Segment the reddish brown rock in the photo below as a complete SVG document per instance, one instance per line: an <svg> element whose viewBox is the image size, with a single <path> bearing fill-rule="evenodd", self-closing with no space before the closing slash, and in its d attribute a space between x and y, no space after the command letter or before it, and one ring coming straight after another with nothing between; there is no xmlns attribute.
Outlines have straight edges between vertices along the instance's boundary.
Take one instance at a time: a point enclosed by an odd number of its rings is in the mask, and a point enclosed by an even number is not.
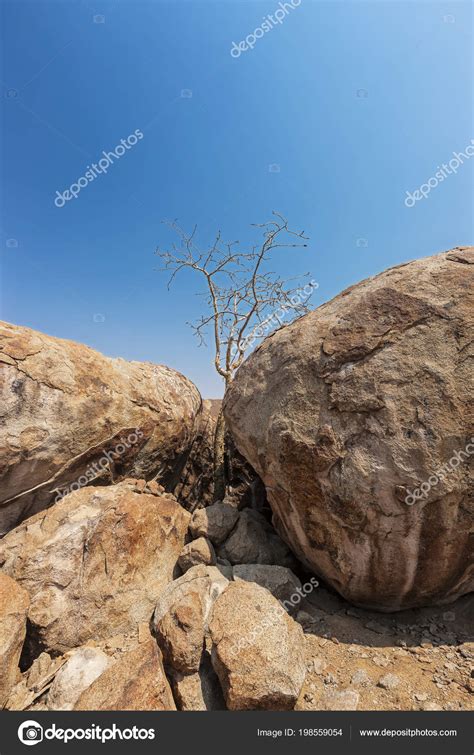
<svg viewBox="0 0 474 755"><path fill-rule="evenodd" d="M230 710L288 710L293 708L299 696L306 674L304 635L300 626L290 617L269 591L253 583L239 581L230 583L215 602L209 627L212 644L212 663L219 678L227 705Z"/></svg>
<svg viewBox="0 0 474 755"><path fill-rule="evenodd" d="M65 490L90 484L93 479L108 483L118 481L127 476L150 479L158 474L168 489L173 489L178 482L195 436L195 421L201 406L201 398L195 386L181 374L165 366L108 358L81 344L48 336L28 328L0 323L1 424L0 439L0 534L6 532L25 518L49 506Z"/></svg>
<svg viewBox="0 0 474 755"><path fill-rule="evenodd" d="M474 589L473 549L474 512L472 464L474 445L472 338L474 319L474 248L464 248L398 266L352 287L322 306L271 336L243 363L223 402L226 419L238 447L264 481L277 528L301 560L348 599L363 606L392 610L433 603L448 603ZM428 494L411 505L409 495L431 480ZM460 451L462 459L446 471L446 466Z"/></svg>
<svg viewBox="0 0 474 755"><path fill-rule="evenodd" d="M3 708L12 689L18 680L20 675L18 666L26 632L26 620L29 603L28 592L7 575L0 571L0 708Z"/></svg>
<svg viewBox="0 0 474 755"><path fill-rule="evenodd" d="M74 710L87 710L91 711L106 710L124 710L128 711L149 710L176 710L171 690L163 669L161 653L155 641L151 638L123 656L98 677L86 691L82 693L75 705Z"/></svg>
<svg viewBox="0 0 474 755"><path fill-rule="evenodd" d="M27 520L0 541L0 567L29 591L32 600L28 615L36 641L45 648L60 653L84 644L91 639L98 640L135 630L140 623L149 621L161 593L173 578L177 560L183 546L191 516L172 498L131 492L125 483L107 487L89 487L68 495L59 503Z"/></svg>

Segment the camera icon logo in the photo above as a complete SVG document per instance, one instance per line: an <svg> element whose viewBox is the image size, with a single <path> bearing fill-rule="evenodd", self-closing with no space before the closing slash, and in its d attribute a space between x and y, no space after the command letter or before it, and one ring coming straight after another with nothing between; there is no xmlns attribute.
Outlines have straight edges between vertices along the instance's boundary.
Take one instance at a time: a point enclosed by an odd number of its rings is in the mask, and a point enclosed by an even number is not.
<svg viewBox="0 0 474 755"><path fill-rule="evenodd" d="M35 745L43 740L43 727L37 722L33 720L28 720L21 724L18 730L18 737L21 742L28 746Z"/></svg>

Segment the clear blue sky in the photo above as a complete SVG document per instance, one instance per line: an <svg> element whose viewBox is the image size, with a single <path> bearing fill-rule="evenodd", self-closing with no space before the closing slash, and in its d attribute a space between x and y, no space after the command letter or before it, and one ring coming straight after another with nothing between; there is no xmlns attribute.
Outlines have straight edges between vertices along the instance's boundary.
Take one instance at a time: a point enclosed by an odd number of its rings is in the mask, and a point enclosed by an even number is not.
<svg viewBox="0 0 474 755"><path fill-rule="evenodd" d="M199 348L186 323L200 313L194 280L184 275L169 294L153 251L173 238L160 220L177 217L184 229L199 224L198 243L205 246L219 227L226 237L249 239L249 223L265 221L276 208L311 237L311 246L303 257L281 251L273 266L284 276L308 269L321 286L313 302L320 303L354 282L394 264L473 242L473 157L412 208L405 207L406 191L414 191L473 139L472 5L467 2L324 2L304 0L237 58L230 56L232 42L240 42L280 6L276 1L91 2L15 2L2 2L2 185L3 189L1 231L2 319L87 344L111 356L169 364L190 377L207 397L222 395L220 380L213 372L210 352ZM145 137L62 208L53 201L101 157L138 128Z"/></svg>

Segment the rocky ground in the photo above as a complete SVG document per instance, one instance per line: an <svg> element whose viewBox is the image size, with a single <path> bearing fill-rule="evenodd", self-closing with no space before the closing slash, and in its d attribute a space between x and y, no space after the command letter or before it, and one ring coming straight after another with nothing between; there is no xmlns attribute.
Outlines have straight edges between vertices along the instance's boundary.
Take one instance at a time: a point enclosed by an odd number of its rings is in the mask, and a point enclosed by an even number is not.
<svg viewBox="0 0 474 755"><path fill-rule="evenodd" d="M297 617L305 629L308 673L296 706L300 710L343 709L376 710L474 710L474 596L467 596L446 607L415 609L394 614L383 614L356 608L321 587L306 600L303 610Z"/></svg>
<svg viewBox="0 0 474 755"><path fill-rule="evenodd" d="M467 596L446 607L422 608L390 614L356 608L302 569L271 527L266 506L259 510L235 507L235 499L198 510L187 521L187 534L177 535L177 566L155 607L145 601L150 585L142 586L134 598L146 602L140 623L135 616L124 621L129 609L125 599L110 612L107 599L99 606L97 585L82 584L82 600L87 603L91 589L103 620L109 622L104 632L98 623L87 624L87 610L78 608L83 623L76 636L85 640L80 647L68 647L71 628L65 601L61 617L51 626L51 613L39 620L29 646L25 644L21 663L25 671L11 689L5 707L12 710L27 710L109 708L207 710L233 708L267 708L306 710L460 710L474 709L474 596ZM139 500L160 499L163 491L153 482L151 488L142 480L126 480L115 487L129 491ZM44 585L34 594L31 565L26 579L16 570L14 574L45 607ZM17 532L4 539L0 559L8 569L8 552L19 547ZM61 552L56 533L47 526L51 565ZM139 683L131 689L137 664L142 664ZM287 611L275 615L276 598L284 603ZM77 605L77 588L73 588L71 596ZM288 632L288 648L281 650ZM152 623L145 619L154 609ZM249 679L250 668L256 679ZM46 541L40 545L44 555Z"/></svg>

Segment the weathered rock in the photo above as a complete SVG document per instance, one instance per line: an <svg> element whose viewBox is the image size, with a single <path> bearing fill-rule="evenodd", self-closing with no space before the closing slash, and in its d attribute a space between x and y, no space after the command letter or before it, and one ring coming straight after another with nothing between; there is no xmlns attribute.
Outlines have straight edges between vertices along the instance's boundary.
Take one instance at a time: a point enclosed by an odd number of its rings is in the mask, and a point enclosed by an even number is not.
<svg viewBox="0 0 474 755"><path fill-rule="evenodd" d="M473 548L469 541L473 526L474 501L472 496L473 412L472 332L474 313L474 248L470 247L400 265L355 286L266 339L241 366L223 401L226 421L238 447L264 481L277 528L301 560L353 603L378 609L393 610L433 603L447 603L474 589ZM424 484L430 489L425 497L409 497ZM457 459L448 473L445 465L459 452Z"/></svg>
<svg viewBox="0 0 474 755"><path fill-rule="evenodd" d="M201 536L207 537L216 546L222 543L229 535L237 522L239 515L238 509L229 504L223 503L217 503L195 511L192 517L190 525L190 531L193 537L197 538Z"/></svg>
<svg viewBox="0 0 474 755"><path fill-rule="evenodd" d="M100 649L89 647L83 647L73 652L65 664L60 668L55 677L48 694L48 709L53 710L72 710L80 695L104 672L111 662L110 658Z"/></svg>
<svg viewBox="0 0 474 755"><path fill-rule="evenodd" d="M218 555L222 558L228 559L231 564L261 564L280 565L292 568L294 564L294 559L287 546L280 538L261 513L246 508L240 514L238 522L228 539L218 548Z"/></svg>
<svg viewBox="0 0 474 755"><path fill-rule="evenodd" d="M126 476L149 479L159 473L164 484L172 490L178 481L195 433L194 425L201 405L201 398L195 386L181 374L165 366L108 358L81 344L51 337L27 328L3 323L0 328L1 407L0 466L0 534L6 532L23 519L52 504L66 488L88 485L92 480L117 481Z"/></svg>
<svg viewBox="0 0 474 755"><path fill-rule="evenodd" d="M30 518L0 541L0 566L30 592L31 604L28 615L36 641L43 647L60 653L84 644L91 639L98 640L136 628L139 623L149 621L160 594L171 580L189 523L189 515L177 502L167 498L129 492L125 483L113 486L85 488L70 494L55 506Z"/></svg>
<svg viewBox="0 0 474 755"><path fill-rule="evenodd" d="M12 689L18 680L20 675L18 666L26 632L26 620L29 603L29 596L26 590L4 573L0 572L0 708L4 707Z"/></svg>
<svg viewBox="0 0 474 755"><path fill-rule="evenodd" d="M79 698L73 710L89 710L93 711L102 710L176 710L171 690L163 669L161 653L155 641L151 638L127 653L120 659L107 668Z"/></svg>
<svg viewBox="0 0 474 755"><path fill-rule="evenodd" d="M190 569L182 576L170 584L162 594L157 604L153 619L154 630L167 666L186 674L197 672L201 664L210 613L216 599L229 583L216 567L196 566Z"/></svg>
<svg viewBox="0 0 474 755"><path fill-rule="evenodd" d="M387 690L393 690L397 688L400 683L400 679L395 674L389 673L380 678L378 685L380 687Z"/></svg>
<svg viewBox="0 0 474 755"><path fill-rule="evenodd" d="M367 673L364 669L360 669L354 673L351 678L351 684L356 685L366 686L371 684L371 679Z"/></svg>
<svg viewBox="0 0 474 755"><path fill-rule="evenodd" d="M292 709L297 699L304 681L306 671L304 637L301 627L292 620L269 591L257 585L242 581L230 583L214 604L209 628L212 642L211 658L222 687L228 708L232 710L243 709L262 709L279 710Z"/></svg>
<svg viewBox="0 0 474 755"><path fill-rule="evenodd" d="M216 562L216 555L212 545L205 537L201 537L184 546L178 560L178 564L182 571L184 572L194 566L201 565L214 565Z"/></svg>
<svg viewBox="0 0 474 755"><path fill-rule="evenodd" d="M236 581L239 579L250 582L254 582L267 589L273 594L276 599L283 603L286 610L291 613L295 610L302 600L303 594L301 591L302 586L300 581L293 573L290 569L281 566L277 566L262 564L246 564L233 566L233 576Z"/></svg>
<svg viewBox="0 0 474 755"><path fill-rule="evenodd" d="M33 662L26 672L22 675L18 683L12 690L5 707L10 710L15 710L19 711L28 709L33 705L39 704L44 705L48 691L58 671L66 662L67 658L64 656L57 657L53 659L49 654L42 652Z"/></svg>
<svg viewBox="0 0 474 755"><path fill-rule="evenodd" d="M218 679L213 668L208 654L204 652L202 662L198 672L187 674L172 670L170 674L170 681L178 709L183 711L192 710L202 711L213 710L226 710L226 706Z"/></svg>

